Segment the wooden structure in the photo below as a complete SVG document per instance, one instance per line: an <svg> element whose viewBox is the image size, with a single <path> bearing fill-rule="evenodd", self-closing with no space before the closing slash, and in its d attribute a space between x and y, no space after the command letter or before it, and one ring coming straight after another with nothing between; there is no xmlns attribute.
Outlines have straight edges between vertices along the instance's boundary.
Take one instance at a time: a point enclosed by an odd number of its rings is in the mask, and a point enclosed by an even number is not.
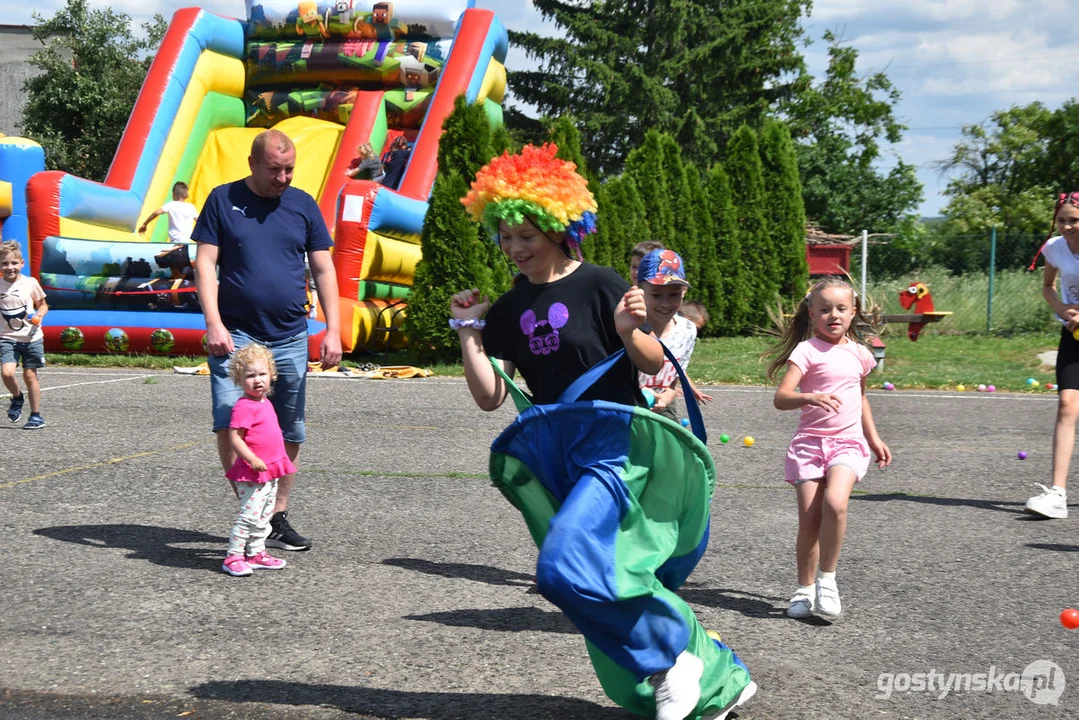
<svg viewBox="0 0 1079 720"><path fill-rule="evenodd" d="M855 236L826 233L817 226L811 223L807 223L806 230L806 246L807 260L810 276L837 275L842 276L849 275L851 254L853 248L860 240L860 236Z"/></svg>

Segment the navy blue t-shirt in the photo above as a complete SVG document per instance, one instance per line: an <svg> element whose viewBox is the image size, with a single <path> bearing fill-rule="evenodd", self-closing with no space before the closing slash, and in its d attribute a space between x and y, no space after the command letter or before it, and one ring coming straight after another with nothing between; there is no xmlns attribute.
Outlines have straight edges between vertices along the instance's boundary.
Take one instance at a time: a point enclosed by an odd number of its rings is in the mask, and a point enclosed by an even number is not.
<svg viewBox="0 0 1079 720"><path fill-rule="evenodd" d="M251 191L243 180L216 187L209 195L192 233L192 240L218 246L219 285L218 306L223 323L230 330L238 329L259 340L276 341L302 333L306 330L307 301L305 275L305 253L329 249L333 244L316 202L304 191L290 187L277 199L264 198Z"/></svg>

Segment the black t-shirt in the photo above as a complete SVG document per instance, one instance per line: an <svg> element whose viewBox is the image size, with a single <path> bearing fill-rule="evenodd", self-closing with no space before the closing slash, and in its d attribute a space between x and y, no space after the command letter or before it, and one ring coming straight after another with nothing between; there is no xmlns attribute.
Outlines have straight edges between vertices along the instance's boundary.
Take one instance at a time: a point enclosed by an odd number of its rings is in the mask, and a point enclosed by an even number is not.
<svg viewBox="0 0 1079 720"><path fill-rule="evenodd" d="M566 388L589 368L625 346L614 327L614 310L630 286L613 269L584 263L569 275L550 283L534 285L522 274L514 287L495 302L486 316L487 324L481 336L487 355L511 362L525 379L536 403L547 404L555 402ZM629 405L646 406L638 387L637 371L627 357L622 358L582 396L581 400L604 400Z"/></svg>

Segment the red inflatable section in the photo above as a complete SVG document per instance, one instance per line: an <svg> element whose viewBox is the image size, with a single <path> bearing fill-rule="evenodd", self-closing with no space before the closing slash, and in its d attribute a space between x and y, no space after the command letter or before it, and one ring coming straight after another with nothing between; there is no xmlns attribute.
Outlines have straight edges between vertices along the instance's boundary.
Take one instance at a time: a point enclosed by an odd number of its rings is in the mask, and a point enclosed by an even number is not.
<svg viewBox="0 0 1079 720"><path fill-rule="evenodd" d="M411 154L411 160L398 191L402 195L423 201L427 200L437 172L437 157L442 124L451 112L457 95L465 93L474 73L490 27L495 17L492 11L472 8L463 13L461 24L455 37L453 50L442 72L438 88L426 117L423 130L418 137Z"/></svg>

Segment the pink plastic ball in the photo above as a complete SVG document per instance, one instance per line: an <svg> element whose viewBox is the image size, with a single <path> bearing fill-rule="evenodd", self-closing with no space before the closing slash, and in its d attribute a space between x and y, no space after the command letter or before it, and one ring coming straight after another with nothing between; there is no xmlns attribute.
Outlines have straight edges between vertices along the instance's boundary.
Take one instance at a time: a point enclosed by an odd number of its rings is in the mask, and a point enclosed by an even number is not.
<svg viewBox="0 0 1079 720"><path fill-rule="evenodd" d="M989 385L985 388L987 392L995 392L996 390L995 386L993 385Z"/></svg>

